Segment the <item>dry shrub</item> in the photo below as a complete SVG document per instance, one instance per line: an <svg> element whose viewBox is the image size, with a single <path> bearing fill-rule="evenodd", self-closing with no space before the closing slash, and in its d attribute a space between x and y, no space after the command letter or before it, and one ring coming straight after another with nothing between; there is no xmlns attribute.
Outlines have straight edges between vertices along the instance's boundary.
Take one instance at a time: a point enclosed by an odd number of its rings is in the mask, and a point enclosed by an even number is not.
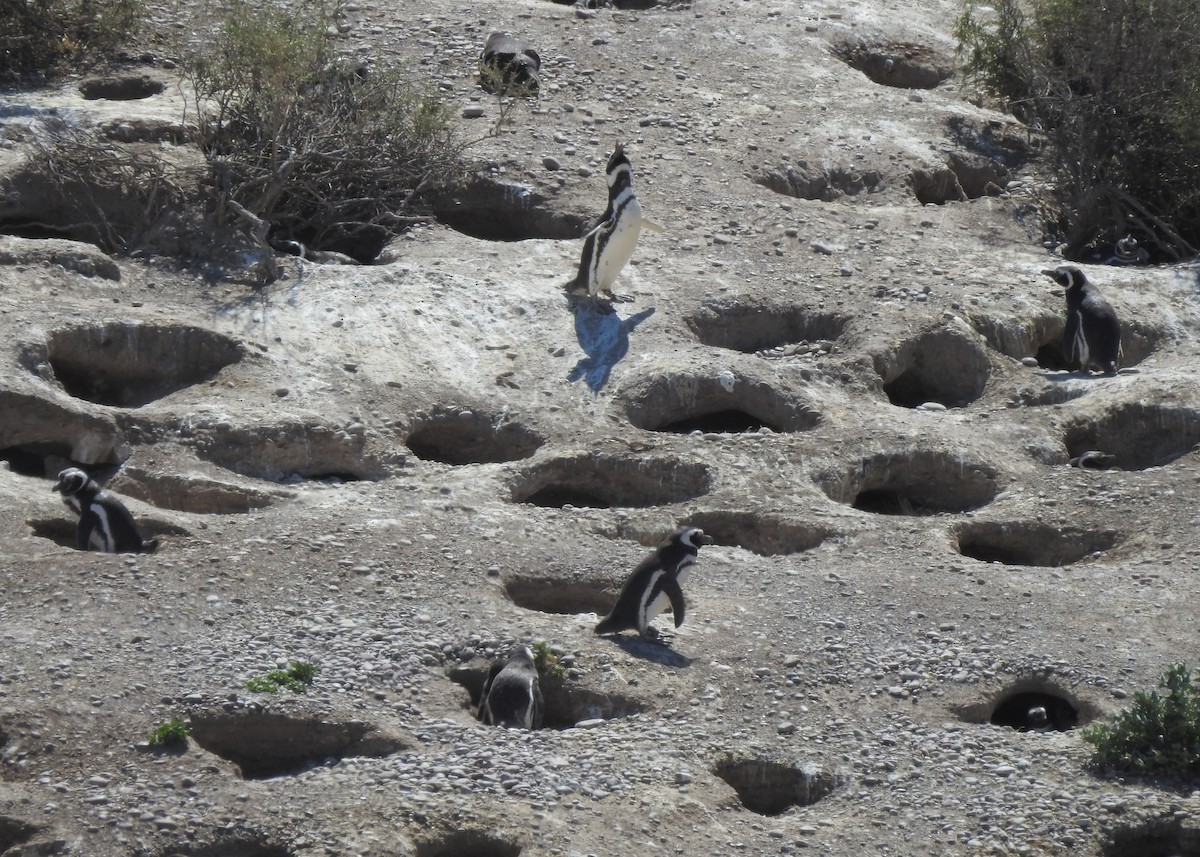
<svg viewBox="0 0 1200 857"><path fill-rule="evenodd" d="M50 72L60 65L93 54L111 52L128 39L145 13L143 0L0 0L0 76L18 76L34 72Z"/></svg>

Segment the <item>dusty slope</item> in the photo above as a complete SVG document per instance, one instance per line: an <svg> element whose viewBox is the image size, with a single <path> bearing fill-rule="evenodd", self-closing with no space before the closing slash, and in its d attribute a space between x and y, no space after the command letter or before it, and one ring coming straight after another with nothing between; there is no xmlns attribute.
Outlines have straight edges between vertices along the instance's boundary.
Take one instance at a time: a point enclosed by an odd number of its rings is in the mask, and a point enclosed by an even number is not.
<svg viewBox="0 0 1200 857"><path fill-rule="evenodd" d="M485 116L462 120L497 183L487 209L529 240L495 242L431 224L396 244L384 265L348 268L287 261L288 276L261 293L179 271L166 260L109 262L81 246L0 237L0 316L9 369L0 379L1 494L0 551L0 847L82 854L608 854L624 852L899 854L1192 854L1197 795L1094 777L1078 732L1023 733L985 722L1014 693L1048 693L1089 719L1114 709L1174 659L1193 659L1197 412L1195 279L1185 270L1088 269L1125 321L1127 371L1095 379L1020 362L1058 341L1062 307L1039 270L1058 263L1028 231L1025 191L922 206L946 187L948 163L980 165L983 129L1017 153L1024 133L969 103L952 80L928 91L879 86L832 53L836 45L911 43L951 58L953 3L809 5L720 2L586 15L546 3L437 3L357 4L346 48L413 62L464 108L483 107ZM558 290L577 260L578 241L540 237L593 216L603 208L603 163L615 139L627 140L640 199L667 233L645 237L621 287L636 298L612 314L569 305ZM715 534L688 586L689 617L668 648L594 638L590 627L647 545L684 520ZM486 658L516 639L546 639L568 653L569 676L547 688L553 728L526 735L481 727L466 710ZM80 555L46 475L71 460L97 468L165 545L151 557ZM498 105L473 85L474 52L499 27L522 33L545 57L543 98L489 138ZM306 697L250 695L242 682L295 658L322 669ZM155 754L136 745L170 716L190 716L196 738L183 755ZM1068 458L1095 447L1117 455L1122 471L1069 468ZM479 234L475 196L443 219ZM62 94L10 112L25 126ZM837 200L802 199L775 192L789 182ZM120 109L161 111L171 92Z"/></svg>

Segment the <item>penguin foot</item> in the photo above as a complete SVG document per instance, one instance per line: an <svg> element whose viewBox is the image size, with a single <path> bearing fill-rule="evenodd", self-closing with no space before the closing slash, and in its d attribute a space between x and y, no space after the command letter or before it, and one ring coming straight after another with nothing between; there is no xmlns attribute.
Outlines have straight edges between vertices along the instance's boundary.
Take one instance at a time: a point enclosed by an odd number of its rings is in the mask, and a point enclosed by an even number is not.
<svg viewBox="0 0 1200 857"><path fill-rule="evenodd" d="M608 292L610 299L615 303L630 303L636 300L632 295L627 295L618 293Z"/></svg>

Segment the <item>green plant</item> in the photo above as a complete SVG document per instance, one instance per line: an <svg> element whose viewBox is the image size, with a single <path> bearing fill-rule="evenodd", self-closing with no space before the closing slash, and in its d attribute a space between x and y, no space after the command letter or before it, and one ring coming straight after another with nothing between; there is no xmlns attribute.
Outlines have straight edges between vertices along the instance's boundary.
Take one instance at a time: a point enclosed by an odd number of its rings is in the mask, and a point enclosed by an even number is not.
<svg viewBox="0 0 1200 857"><path fill-rule="evenodd" d="M1067 243L1066 254L1074 259L1129 234L1158 259L1172 260L1193 256L1200 245L1200 6L1189 0L1036 0L998 0L987 7L968 0L955 31L967 76L1003 100L1023 121L1038 126L1048 139L1054 177L1045 206Z"/></svg>
<svg viewBox="0 0 1200 857"><path fill-rule="evenodd" d="M245 684L246 688L253 692L275 693L283 687L295 693L305 693L314 680L318 667L309 662L291 662L287 670L274 670L264 675L249 679Z"/></svg>
<svg viewBox="0 0 1200 857"><path fill-rule="evenodd" d="M217 31L201 48L187 53L183 66L198 95L204 150L210 164L223 218L243 222L266 252L268 242L295 241L310 249L339 251L366 262L374 257L387 240L426 214L421 195L459 172L461 147L452 132L449 107L397 70L352 63L339 56L330 34L340 7L334 0L300 0L285 10L256 0L226 0L216 15Z"/></svg>
<svg viewBox="0 0 1200 857"><path fill-rule="evenodd" d="M546 641L539 641L531 645L535 663L541 672L553 677L561 677L566 674L566 668L561 662L560 656L553 652L550 644Z"/></svg>
<svg viewBox="0 0 1200 857"><path fill-rule="evenodd" d="M0 34L0 74L19 74L53 71L60 63L79 59L91 54L111 52L130 38L145 15L144 0L4 0L0 5L0 18L5 22Z"/></svg>
<svg viewBox="0 0 1200 857"><path fill-rule="evenodd" d="M1200 689L1193 683L1191 673L1183 663L1174 663L1160 677L1158 686L1166 693L1137 691L1134 695L1132 705L1114 717L1110 724L1093 724L1083 730L1083 738L1096 747L1093 759L1094 765L1140 774L1159 773L1193 775L1200 773Z"/></svg>
<svg viewBox="0 0 1200 857"><path fill-rule="evenodd" d="M152 746L168 747L186 744L187 739L190 734L190 729L186 722L178 718L173 718L157 726L149 736L148 743Z"/></svg>

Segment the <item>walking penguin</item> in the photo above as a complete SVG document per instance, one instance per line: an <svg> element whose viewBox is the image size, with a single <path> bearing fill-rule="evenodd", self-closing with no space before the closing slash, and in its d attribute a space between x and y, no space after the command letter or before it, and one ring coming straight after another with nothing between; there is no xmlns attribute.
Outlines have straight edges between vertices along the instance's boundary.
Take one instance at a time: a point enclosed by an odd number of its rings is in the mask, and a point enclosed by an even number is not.
<svg viewBox="0 0 1200 857"><path fill-rule="evenodd" d="M696 561L699 547L714 542L700 528L684 527L673 534L635 568L625 583L612 610L594 628L596 634L611 634L636 628L644 639L655 639L659 634L650 624L651 620L669 605L672 609L675 628L681 627L685 614L685 605L681 587L681 583L690 565Z"/></svg>
<svg viewBox="0 0 1200 857"><path fill-rule="evenodd" d="M632 188L632 168L622 143L618 141L607 164L606 173L609 196L607 207L599 223L585 237L577 276L565 286L570 294L593 297L604 295L613 300L628 301L632 297L615 295L611 289L621 271L632 257L642 227L661 233L662 228L644 217L641 206Z"/></svg>
<svg viewBox="0 0 1200 857"><path fill-rule="evenodd" d="M534 730L541 728L543 720L544 702L539 682L539 675L532 651L527 646L519 645L513 649L507 662L499 669L491 673L482 691L478 717L486 724Z"/></svg>
<svg viewBox="0 0 1200 857"><path fill-rule="evenodd" d="M1065 288L1067 315L1062 344L1063 359L1071 366L1077 365L1084 371L1095 369L1111 376L1117 374L1121 351L1121 327L1113 308L1104 300L1096 286L1090 282L1079 268L1072 266L1061 266L1044 272Z"/></svg>
<svg viewBox="0 0 1200 857"><path fill-rule="evenodd" d="M153 552L158 546L157 539L143 540L130 512L114 494L104 490L80 468L70 467L61 471L53 490L62 494L63 502L79 517L76 532L76 548L87 551L89 545L99 551L110 553Z"/></svg>

